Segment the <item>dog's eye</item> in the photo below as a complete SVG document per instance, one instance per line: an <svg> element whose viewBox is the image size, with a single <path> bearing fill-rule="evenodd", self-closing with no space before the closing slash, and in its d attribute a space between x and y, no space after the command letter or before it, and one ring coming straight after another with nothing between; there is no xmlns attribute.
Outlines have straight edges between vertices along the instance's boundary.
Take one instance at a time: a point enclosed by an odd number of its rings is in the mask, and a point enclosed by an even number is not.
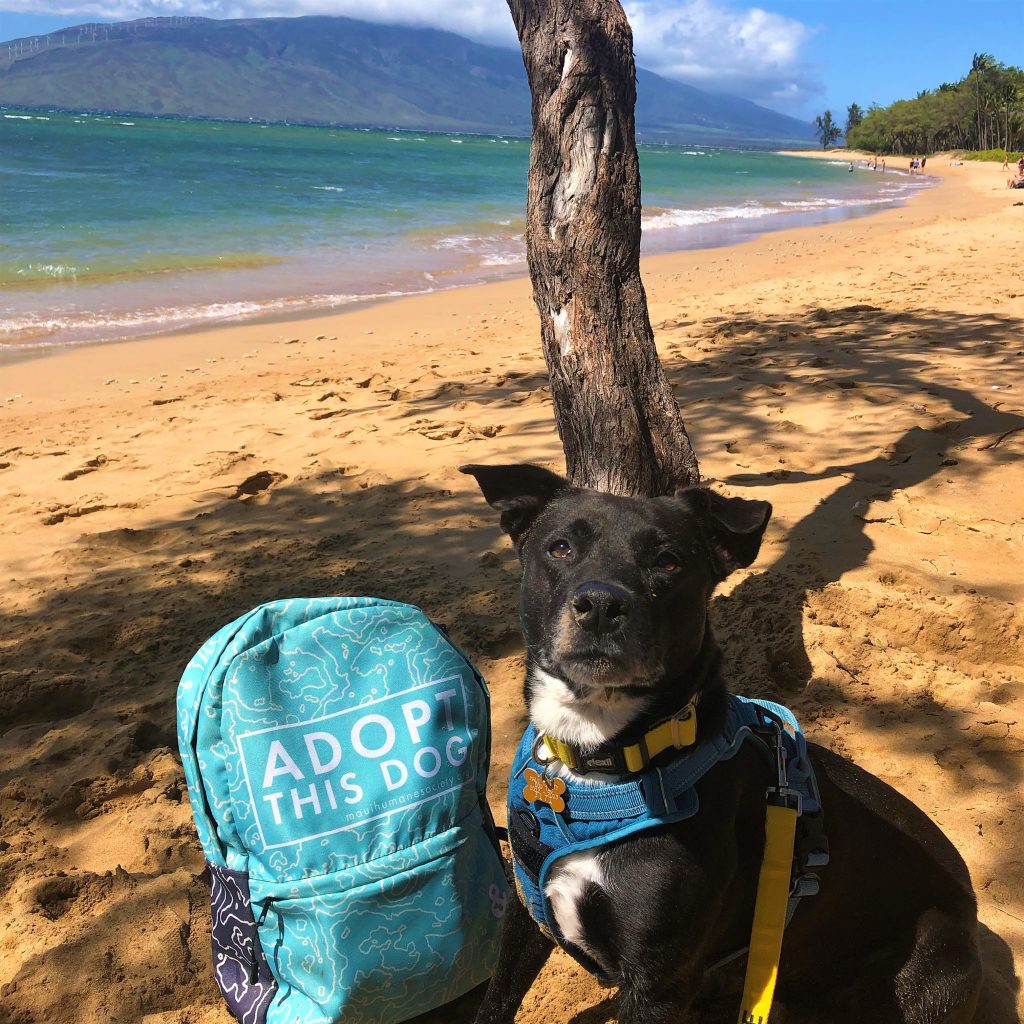
<svg viewBox="0 0 1024 1024"><path fill-rule="evenodd" d="M671 552L666 551L661 553L654 561L654 568L658 569L665 572L673 573L677 571L681 568L681 563L679 558Z"/></svg>
<svg viewBox="0 0 1024 1024"><path fill-rule="evenodd" d="M548 548L548 553L552 558L562 559L571 556L572 552L572 547L566 540L557 540Z"/></svg>

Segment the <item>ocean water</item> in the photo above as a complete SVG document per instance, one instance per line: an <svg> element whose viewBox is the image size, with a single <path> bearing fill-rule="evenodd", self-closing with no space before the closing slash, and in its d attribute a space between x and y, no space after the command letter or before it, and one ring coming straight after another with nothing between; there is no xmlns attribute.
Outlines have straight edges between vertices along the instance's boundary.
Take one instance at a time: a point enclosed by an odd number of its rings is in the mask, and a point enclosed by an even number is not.
<svg viewBox="0 0 1024 1024"><path fill-rule="evenodd" d="M527 270L522 236L529 143L517 138L31 112L0 109L0 355L25 357L42 348L155 334L204 323L342 305L480 281ZM712 246L775 228L860 215L903 200L926 181L893 171L884 176L838 161L813 161L764 153L660 145L641 148L645 252Z"/></svg>

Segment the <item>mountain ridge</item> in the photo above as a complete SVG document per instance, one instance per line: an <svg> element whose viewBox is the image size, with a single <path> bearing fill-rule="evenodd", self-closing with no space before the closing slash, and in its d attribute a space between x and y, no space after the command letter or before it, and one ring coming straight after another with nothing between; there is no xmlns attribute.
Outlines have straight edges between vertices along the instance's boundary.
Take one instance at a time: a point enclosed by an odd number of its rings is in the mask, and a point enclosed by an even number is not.
<svg viewBox="0 0 1024 1024"><path fill-rule="evenodd" d="M0 42L0 105L95 110L141 115L194 117L529 135L530 97L519 51L480 44L439 29L386 26L342 17L313 15L296 18L213 19L185 16L75 26L52 33ZM764 146L811 141L812 126L737 97L710 93L638 69L637 127L642 141Z"/></svg>

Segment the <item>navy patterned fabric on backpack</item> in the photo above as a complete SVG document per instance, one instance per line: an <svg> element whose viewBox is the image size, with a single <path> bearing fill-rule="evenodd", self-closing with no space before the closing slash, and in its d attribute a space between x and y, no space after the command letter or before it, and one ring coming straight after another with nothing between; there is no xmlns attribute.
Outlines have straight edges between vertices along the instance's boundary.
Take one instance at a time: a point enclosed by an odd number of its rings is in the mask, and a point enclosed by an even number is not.
<svg viewBox="0 0 1024 1024"><path fill-rule="evenodd" d="M507 887L485 793L489 761L489 698L483 681L468 660L416 607L364 597L283 600L261 606L220 631L200 649L183 674L178 693L178 737L196 825L211 874L214 973L233 1014L246 1024L396 1024L455 998L489 977L494 964Z"/></svg>

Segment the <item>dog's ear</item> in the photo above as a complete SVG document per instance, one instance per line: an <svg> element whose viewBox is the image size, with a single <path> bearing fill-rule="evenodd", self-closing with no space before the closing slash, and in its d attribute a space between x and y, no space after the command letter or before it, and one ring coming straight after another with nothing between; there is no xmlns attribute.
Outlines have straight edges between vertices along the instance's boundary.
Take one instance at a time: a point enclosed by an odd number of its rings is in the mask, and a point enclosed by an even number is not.
<svg viewBox="0 0 1024 1024"><path fill-rule="evenodd" d="M529 526L551 499L572 488L568 480L544 468L529 464L495 466L469 465L460 467L460 471L475 478L487 502L500 513L500 525L516 545Z"/></svg>
<svg viewBox="0 0 1024 1024"><path fill-rule="evenodd" d="M749 566L757 557L765 530L772 513L772 505L764 501L725 497L707 488L695 487L676 491L676 496L699 520L709 541L713 560L720 579L724 579L735 569Z"/></svg>

